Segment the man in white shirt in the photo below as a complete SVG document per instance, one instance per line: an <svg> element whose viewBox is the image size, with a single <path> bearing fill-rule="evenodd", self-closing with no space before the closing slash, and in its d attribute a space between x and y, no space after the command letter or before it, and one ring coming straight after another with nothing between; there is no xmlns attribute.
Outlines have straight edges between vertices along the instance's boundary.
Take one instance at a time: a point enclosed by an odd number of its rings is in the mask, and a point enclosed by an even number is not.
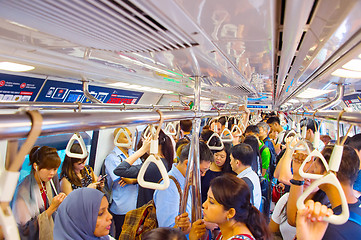
<svg viewBox="0 0 361 240"><path fill-rule="evenodd" d="M237 173L237 177L244 179L249 186L252 190L253 204L257 209L260 209L261 201L262 197L260 184L258 175L252 170L251 165L252 161L255 161L252 147L250 145L243 143L238 144L232 147L231 152L230 159L231 159L230 163L233 171ZM249 185L251 182L253 186Z"/></svg>
<svg viewBox="0 0 361 240"><path fill-rule="evenodd" d="M280 120L277 116L272 116L267 120L267 124L270 126L271 130L278 133L277 138L275 142L275 146L274 146L276 154L278 154L280 153L282 149L282 145L284 141L285 134L286 132L281 125Z"/></svg>

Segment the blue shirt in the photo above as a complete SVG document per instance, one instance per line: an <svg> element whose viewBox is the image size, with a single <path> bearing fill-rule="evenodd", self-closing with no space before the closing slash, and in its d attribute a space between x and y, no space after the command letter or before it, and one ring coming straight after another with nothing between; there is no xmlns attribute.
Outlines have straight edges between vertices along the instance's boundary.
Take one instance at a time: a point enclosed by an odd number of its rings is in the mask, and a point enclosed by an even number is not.
<svg viewBox="0 0 361 240"><path fill-rule="evenodd" d="M258 209L260 209L261 201L262 197L260 184L258 175L253 171L251 167L249 167L247 168L237 175L237 177L241 178L245 177L249 178L253 185L253 198L254 206Z"/></svg>
<svg viewBox="0 0 361 240"><path fill-rule="evenodd" d="M138 193L138 185L125 185L124 187L120 187L118 183L121 178L113 173L114 169L123 161L127 158L125 154L116 146L111 153L106 157L105 162L105 168L107 176L107 181L112 190L112 194L113 202L111 203L110 210L113 213L119 215L125 215L127 212L136 208L136 205ZM129 148L128 152L129 156L135 152ZM141 160L137 159L134 164L141 164Z"/></svg>
<svg viewBox="0 0 361 240"><path fill-rule="evenodd" d="M158 224L159 227L174 227L175 223L175 218L179 215L179 211L180 197L176 186L173 180L170 179L170 184L168 188L164 190L155 190L153 197L154 202L156 207L156 212ZM183 191L185 184L185 178L179 170L177 169L175 164L173 164L172 169L167 174L175 177L179 183L182 190ZM191 196L189 193L186 210L190 218L191 214Z"/></svg>

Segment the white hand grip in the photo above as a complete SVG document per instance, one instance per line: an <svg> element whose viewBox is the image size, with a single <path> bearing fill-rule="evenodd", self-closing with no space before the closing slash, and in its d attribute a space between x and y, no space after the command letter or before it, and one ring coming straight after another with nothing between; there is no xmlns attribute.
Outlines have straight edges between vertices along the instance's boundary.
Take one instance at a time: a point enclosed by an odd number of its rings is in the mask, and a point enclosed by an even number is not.
<svg viewBox="0 0 361 240"><path fill-rule="evenodd" d="M296 125L294 121L292 121L291 126L292 129L296 129Z"/></svg>
<svg viewBox="0 0 361 240"><path fill-rule="evenodd" d="M341 214L337 215L333 215L329 217L324 217L323 220L332 224L339 225L343 224L348 220L349 216L349 208L347 202L346 197L340 184L338 180L335 175L331 172L319 179L318 179L314 182L302 193L297 202L297 209L301 209L305 208L304 202L307 197L319 186L323 184L331 184L336 187L339 193L339 195L341 199L341 204L342 210Z"/></svg>
<svg viewBox="0 0 361 240"><path fill-rule="evenodd" d="M168 174L166 169L161 159L157 159L154 155L150 155L143 164L138 174L137 180L139 185L145 188L163 190L167 189L170 183ZM151 162L155 163L159 170L163 179L163 184L160 184L152 182L148 182L144 180L144 176L147 169L150 163L153 163Z"/></svg>
<svg viewBox="0 0 361 240"><path fill-rule="evenodd" d="M333 149L332 153L330 157L329 164L329 168L331 171L338 172L340 165L342 157L343 151L343 147L342 145L338 145L336 144Z"/></svg>
<svg viewBox="0 0 361 240"><path fill-rule="evenodd" d="M151 135L154 135L156 133L156 129L154 127L148 126L144 132L143 136L146 138L147 138ZM150 130L151 129L153 130Z"/></svg>
<svg viewBox="0 0 361 240"><path fill-rule="evenodd" d="M224 146L223 141L222 143L222 139L220 139L220 137L215 131L210 137L207 142L207 146L208 146L210 150L223 150ZM221 144L220 146L211 146L209 145L210 141L213 137L215 137L219 139Z"/></svg>
<svg viewBox="0 0 361 240"><path fill-rule="evenodd" d="M296 137L297 133L293 130L290 130L284 138L285 139L287 139L288 138L290 134L294 133Z"/></svg>
<svg viewBox="0 0 361 240"><path fill-rule="evenodd" d="M128 133L124 128L120 128L120 129L116 135L114 139L114 141L113 141L115 146L124 147L131 147L132 141ZM118 139L121 133L124 133L128 141L128 143L120 143L119 144Z"/></svg>
<svg viewBox="0 0 361 240"><path fill-rule="evenodd" d="M164 134L171 135L176 135L177 131L176 133L176 129L174 125L170 122L171 123L168 123L164 131L166 133Z"/></svg>
<svg viewBox="0 0 361 240"><path fill-rule="evenodd" d="M2 228L3 234L4 232L5 239L18 240L20 240L19 232L18 231L18 227L16 222L13 216L12 211L9 205L8 204L4 210L4 207L0 207L0 225ZM5 210L5 214L4 212Z"/></svg>
<svg viewBox="0 0 361 240"><path fill-rule="evenodd" d="M5 170L1 172L0 177L0 202L9 202L12 200L18 181L20 173L21 172L14 172Z"/></svg>
<svg viewBox="0 0 361 240"><path fill-rule="evenodd" d="M226 142L232 142L233 140L233 136L231 132L228 128L225 128L222 132L220 136L221 141ZM227 132L228 134L228 135L226 134Z"/></svg>
<svg viewBox="0 0 361 240"><path fill-rule="evenodd" d="M302 132L301 131L300 123L297 123L296 126L296 132L298 133Z"/></svg>
<svg viewBox="0 0 361 240"><path fill-rule="evenodd" d="M319 148L320 138L320 132L316 131L314 135L314 139L313 146L314 148L319 150L321 150L317 148Z"/></svg>
<svg viewBox="0 0 361 240"><path fill-rule="evenodd" d="M297 134L292 140L290 144L290 149L292 150L292 154L295 153L293 152L297 150L300 151L306 151L308 155L311 152L307 144L304 140L300 140L292 147L291 147L293 142L297 139Z"/></svg>
<svg viewBox="0 0 361 240"><path fill-rule="evenodd" d="M300 176L304 178L313 179L318 179L322 177L323 177L323 175L317 174L313 174L304 172L304 166L310 161L312 157L319 157L323 163L323 164L325 167L327 173L329 171L329 167L327 163L327 162L324 157L318 150L314 150L308 155L301 165L299 171Z"/></svg>
<svg viewBox="0 0 361 240"><path fill-rule="evenodd" d="M240 133L234 136L238 137L242 135L242 130L237 126L239 125L234 125L231 130L231 133L233 133L237 131Z"/></svg>
<svg viewBox="0 0 361 240"><path fill-rule="evenodd" d="M305 139L306 138L307 130L307 126L306 125L302 127L301 134L302 138Z"/></svg>
<svg viewBox="0 0 361 240"><path fill-rule="evenodd" d="M72 158L84 159L85 158L89 155L88 154L83 138L78 133L74 133L72 137L70 139L68 143L65 151L66 155ZM70 151L73 144L75 140L77 140L82 150L82 152L81 154L77 153L73 153Z"/></svg>
<svg viewBox="0 0 361 240"><path fill-rule="evenodd" d="M150 147L150 154L158 154L159 143L158 139L154 139L156 140L151 140Z"/></svg>

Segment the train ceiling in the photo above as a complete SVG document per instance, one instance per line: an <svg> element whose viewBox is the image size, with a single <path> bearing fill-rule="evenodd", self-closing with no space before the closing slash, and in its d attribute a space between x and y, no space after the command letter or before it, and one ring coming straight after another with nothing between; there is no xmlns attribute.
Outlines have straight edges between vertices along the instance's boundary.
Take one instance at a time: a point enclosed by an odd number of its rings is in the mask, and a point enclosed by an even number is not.
<svg viewBox="0 0 361 240"><path fill-rule="evenodd" d="M0 62L12 62L30 65L36 67L28 73L64 78L77 81L85 78L97 84L141 91L160 89L165 94L188 96L193 94L194 78L198 75L202 80L202 98L231 103L241 103L245 101L264 104L272 104L275 108L288 106L295 108L301 104L312 106L324 103L334 96L338 83L346 84L346 94L361 90L360 76L346 77L335 76L334 72L352 59L360 59L361 19L359 12L361 8L361 1L351 0L221 0L100 0L14 1L0 0Z"/></svg>

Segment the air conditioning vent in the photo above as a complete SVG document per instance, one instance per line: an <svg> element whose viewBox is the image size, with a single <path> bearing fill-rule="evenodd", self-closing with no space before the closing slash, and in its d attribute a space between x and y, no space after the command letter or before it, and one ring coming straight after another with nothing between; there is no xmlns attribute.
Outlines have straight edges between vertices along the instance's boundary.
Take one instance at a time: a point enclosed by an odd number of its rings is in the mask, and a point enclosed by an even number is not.
<svg viewBox="0 0 361 240"><path fill-rule="evenodd" d="M248 95L254 93L250 91L246 88L242 86L236 86L238 87L234 87L238 92L242 92L239 94L244 95Z"/></svg>
<svg viewBox="0 0 361 240"><path fill-rule="evenodd" d="M198 44L189 36L172 24L172 30L166 26L169 21L161 16L156 16L152 17L150 13L145 12L130 1L128 0L121 0L101 1L95 0L65 1L2 1L0 12L0 16L49 34L56 36L86 47L123 52L146 52L163 51L187 48Z"/></svg>

